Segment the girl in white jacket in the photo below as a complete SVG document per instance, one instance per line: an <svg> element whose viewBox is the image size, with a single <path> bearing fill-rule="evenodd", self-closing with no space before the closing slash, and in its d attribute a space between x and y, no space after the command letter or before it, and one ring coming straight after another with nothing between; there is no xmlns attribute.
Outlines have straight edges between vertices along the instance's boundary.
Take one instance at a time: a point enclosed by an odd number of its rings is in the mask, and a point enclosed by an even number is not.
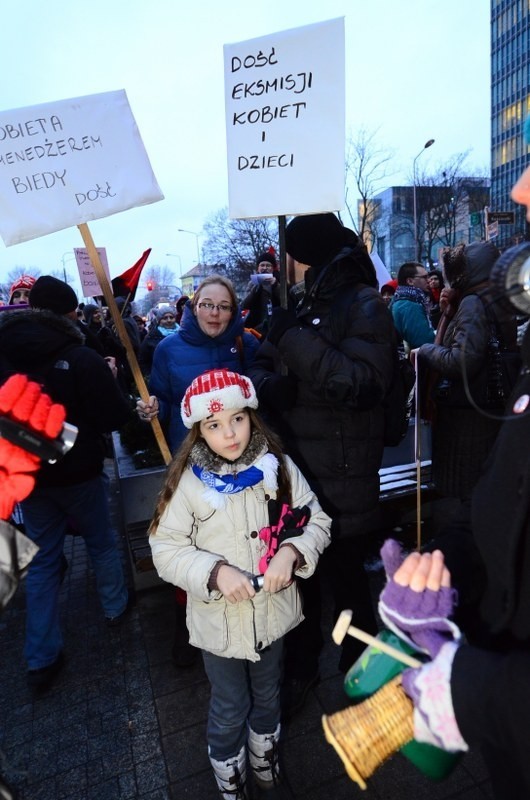
<svg viewBox="0 0 530 800"><path fill-rule="evenodd" d="M276 790L271 799L281 791L277 752L280 729L280 679L283 636L303 619L295 578L312 576L322 551L330 542L330 521L295 464L282 452L279 442L256 415L257 399L251 380L224 368L203 373L189 385L181 405L182 420L190 431L169 468L150 529L150 546L159 576L187 591L187 621L191 644L201 648L211 690L207 735L210 758L222 798L246 798L246 746L256 784ZM261 572L263 589L253 578ZM278 507L282 518L278 525Z"/></svg>

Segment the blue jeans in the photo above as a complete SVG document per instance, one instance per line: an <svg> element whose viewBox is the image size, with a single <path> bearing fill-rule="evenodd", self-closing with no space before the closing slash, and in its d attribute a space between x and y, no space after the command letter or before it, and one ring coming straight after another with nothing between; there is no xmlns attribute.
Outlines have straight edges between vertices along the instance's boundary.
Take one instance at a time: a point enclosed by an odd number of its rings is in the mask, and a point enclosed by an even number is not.
<svg viewBox="0 0 530 800"><path fill-rule="evenodd" d="M210 756L216 760L223 761L237 755L246 742L247 736L247 722L257 734L273 733L280 722L280 686L283 640L278 640L260 654L261 660L257 662L252 662L242 659L220 657L202 650L205 670L211 686L211 694L207 730L207 736Z"/></svg>
<svg viewBox="0 0 530 800"><path fill-rule="evenodd" d="M49 665L56 660L63 646L63 639L60 625L59 602L61 559L68 520L72 518L85 541L95 575L98 593L105 616L114 618L126 609L128 597L121 560L110 521L106 475L85 482L68 487L38 488L21 504L26 535L36 543L40 548L32 562L25 582L27 611L24 655L30 669L38 669Z"/></svg>

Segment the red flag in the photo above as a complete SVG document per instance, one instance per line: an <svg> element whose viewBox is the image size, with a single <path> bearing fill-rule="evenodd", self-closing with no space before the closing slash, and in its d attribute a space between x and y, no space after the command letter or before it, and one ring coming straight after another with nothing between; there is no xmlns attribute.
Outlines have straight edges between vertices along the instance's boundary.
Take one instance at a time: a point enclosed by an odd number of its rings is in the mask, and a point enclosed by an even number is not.
<svg viewBox="0 0 530 800"><path fill-rule="evenodd" d="M152 247L144 252L139 260L131 267L119 276L111 280L113 293L114 297L128 297L131 302L133 301L139 284L141 273L150 254Z"/></svg>

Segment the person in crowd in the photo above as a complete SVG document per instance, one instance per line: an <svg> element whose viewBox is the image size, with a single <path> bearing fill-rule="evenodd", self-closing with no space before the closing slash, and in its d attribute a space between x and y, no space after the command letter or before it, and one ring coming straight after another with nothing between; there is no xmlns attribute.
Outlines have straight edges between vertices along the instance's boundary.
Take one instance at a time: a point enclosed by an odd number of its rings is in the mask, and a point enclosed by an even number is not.
<svg viewBox="0 0 530 800"><path fill-rule="evenodd" d="M133 318L137 325L139 338L141 344L147 336L147 331L145 319L139 314L133 314Z"/></svg>
<svg viewBox="0 0 530 800"><path fill-rule="evenodd" d="M176 321L178 325L180 325L184 309L186 304L189 299L188 295L183 295L176 301Z"/></svg>
<svg viewBox="0 0 530 800"><path fill-rule="evenodd" d="M44 464L37 476L34 492L21 503L26 535L40 547L30 569L26 583L27 620L24 654L28 665L27 681L34 691L43 691L51 685L63 667L63 639L59 616L59 593L64 535L71 520L85 540L96 578L97 589L104 614L110 627L120 624L128 608L129 598L119 552L110 520L106 477L104 473L105 434L120 427L128 418L131 411L104 359L92 349L83 345L83 338L75 322L67 317L76 313L77 298L71 287L51 276L43 276L36 281L30 292L28 310L4 312L0 320L0 381L19 371L42 385L53 400L64 405L68 421L79 429L75 444L63 459L54 464Z"/></svg>
<svg viewBox="0 0 530 800"><path fill-rule="evenodd" d="M380 290L381 295L386 304L389 305L395 294L397 286L397 280L394 279L389 281L382 286Z"/></svg>
<svg viewBox="0 0 530 800"><path fill-rule="evenodd" d="M180 326L176 323L176 312L173 306L166 304L154 309L154 319L149 331L140 347L139 360L140 367L144 375L150 375L154 352L159 343L166 337L178 331Z"/></svg>
<svg viewBox="0 0 530 800"><path fill-rule="evenodd" d="M8 305L28 304L28 299L29 293L36 280L34 277L27 275L22 275L14 281L9 291Z"/></svg>
<svg viewBox="0 0 530 800"><path fill-rule="evenodd" d="M255 356L259 343L253 334L245 331L233 284L225 277L214 274L204 279L195 292L192 300L186 303L179 330L173 335L165 337L155 350L149 384L151 394L148 403L138 400L137 408L140 418L146 421L160 414L160 418L167 431L171 451L175 452L183 441L187 431L180 414L180 406L187 387L196 376L209 369L226 368L239 372L245 372ZM196 650L190 646L185 621L186 598L184 592L177 590L176 597L175 635L172 651L173 662L178 668L192 665L196 659Z"/></svg>
<svg viewBox="0 0 530 800"><path fill-rule="evenodd" d="M275 309L269 332L248 372L255 385L261 404L283 439L288 453L310 482L327 514L332 518L332 544L322 560L321 568L330 578L336 613L350 607L359 626L375 634L378 630L363 562L370 532L378 523L379 474L384 446L384 417L383 402L392 378L396 339L392 318L377 288L376 272L365 247L354 232L343 226L334 214L330 213L295 217L286 227L286 248L294 292L299 295L299 264L309 265L304 274L304 291L296 309ZM286 718L301 708L308 690L319 680L319 655L322 647L320 579L318 574L302 585L305 621L287 637L284 691ZM361 650L352 638L345 637L339 669L347 671Z"/></svg>
<svg viewBox="0 0 530 800"><path fill-rule="evenodd" d="M86 303L83 308L83 314L85 323L87 327L96 337L104 326L103 316L101 307L92 303Z"/></svg>
<svg viewBox="0 0 530 800"><path fill-rule="evenodd" d="M280 732L280 682L283 636L303 619L295 576L309 578L329 541L330 520L321 508L313 491L289 457L283 454L280 444L255 413L258 403L251 380L227 369L214 369L195 378L186 390L181 406L182 423L190 431L169 468L150 529L149 540L156 569L163 579L185 589L188 597L188 621L191 642L201 650L211 690L207 732L209 756L222 798L246 797L246 746L254 780L270 797L287 796L268 793L282 783L277 755ZM300 526L290 528L286 522L279 539L271 541L272 524L288 518L298 517ZM274 521L267 512L274 500L280 514ZM257 588L251 577L263 574L263 589Z"/></svg>
<svg viewBox="0 0 530 800"><path fill-rule="evenodd" d="M140 338L137 324L136 323L133 318L131 304L124 297L116 297L116 305L121 315L125 329L128 335L135 354L138 357L140 346ZM117 340L119 340L119 336L111 319L110 326Z"/></svg>
<svg viewBox="0 0 530 800"><path fill-rule="evenodd" d="M410 554L402 563L398 545L386 542L383 553L389 582L381 599L396 624L395 630L411 637L420 647L427 648L434 659L421 668L404 672L402 684L414 703L414 732L416 740L435 742L443 748L457 751L480 746L490 775L495 800L530 797L530 727L530 687L527 679L530 669L530 334L527 330L521 348L523 368L505 410L503 422L482 475L461 511L428 547L432 552ZM512 190L513 200L527 207L527 219L530 223L530 167L526 168ZM467 639L449 633L448 617L455 600L449 594L450 582L459 591L455 619L460 622ZM419 642L412 631L420 621L422 632ZM495 294L493 307L510 301ZM530 145L530 119L526 120L526 142ZM432 623L433 609L438 619L434 631ZM395 614L397 608L402 614L399 622Z"/></svg>
<svg viewBox="0 0 530 800"><path fill-rule="evenodd" d="M428 273L422 264L415 262L405 262L398 271L398 286L390 306L396 329L407 350L415 349L424 343L434 341L434 330L430 321L429 314Z"/></svg>
<svg viewBox="0 0 530 800"><path fill-rule="evenodd" d="M245 320L245 326L257 330L260 334L266 333L273 308L280 306L280 289L276 258L272 249L262 253L256 258L256 272L251 276L251 280L247 288L247 293L241 304L242 311L248 310Z"/></svg>
<svg viewBox="0 0 530 800"><path fill-rule="evenodd" d="M435 376L431 397L434 404L432 427L432 460L433 480L437 490L444 496L462 499L468 497L477 480L500 427L499 415L487 416L471 404L465 393L466 382L475 404L483 408L487 406L491 367L489 348L493 327L501 349L517 351L517 328L514 314L493 303L488 274L500 254L493 242L475 242L447 250L444 255L444 272L451 288L442 292L444 314L439 324L435 343L425 343L418 350L419 368L423 371L430 370Z"/></svg>
<svg viewBox="0 0 530 800"><path fill-rule="evenodd" d="M444 287L444 282L442 270L432 270L428 275L428 283L430 298L430 306L429 317L432 325L435 330L437 329L441 315L440 302L440 298L441 292Z"/></svg>

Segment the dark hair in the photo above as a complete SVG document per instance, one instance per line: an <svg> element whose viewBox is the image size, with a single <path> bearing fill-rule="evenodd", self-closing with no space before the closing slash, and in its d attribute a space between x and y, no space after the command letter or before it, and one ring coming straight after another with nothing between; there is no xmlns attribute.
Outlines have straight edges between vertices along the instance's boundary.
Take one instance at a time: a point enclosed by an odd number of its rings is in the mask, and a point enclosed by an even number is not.
<svg viewBox="0 0 530 800"><path fill-rule="evenodd" d="M407 280L410 278L415 278L418 268L425 269L422 263L416 262L405 262L399 269L397 278L399 286L403 286L407 285Z"/></svg>
<svg viewBox="0 0 530 800"><path fill-rule="evenodd" d="M175 492L178 486L183 473L185 471L192 448L201 437L200 428L200 422L196 422L191 429L178 450L168 468L164 484L159 494L154 514L148 530L149 535L155 533L163 513ZM277 435L264 423L254 409L248 407L244 409L249 415L252 431L256 430L263 434L267 442L269 450L279 460L278 483L278 496L284 498L290 506L292 502L291 485L281 442Z"/></svg>

